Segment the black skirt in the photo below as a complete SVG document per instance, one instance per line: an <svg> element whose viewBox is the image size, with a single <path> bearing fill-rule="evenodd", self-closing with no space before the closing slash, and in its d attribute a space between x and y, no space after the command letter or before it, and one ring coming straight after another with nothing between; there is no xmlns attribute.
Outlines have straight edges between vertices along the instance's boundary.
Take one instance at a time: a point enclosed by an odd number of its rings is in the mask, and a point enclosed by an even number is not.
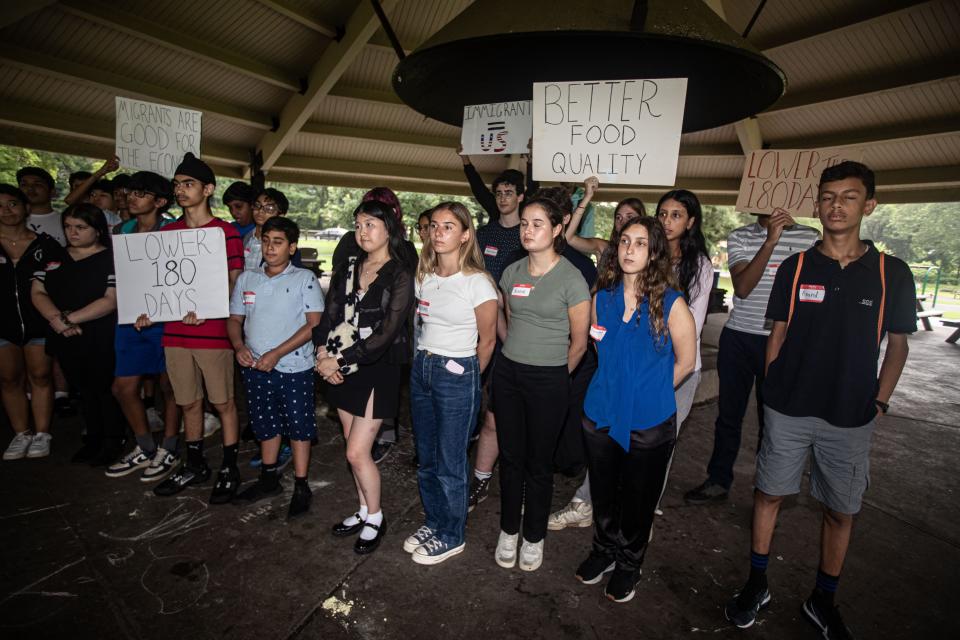
<svg viewBox="0 0 960 640"><path fill-rule="evenodd" d="M358 371L344 377L344 382L339 385L327 385L326 398L334 408L343 410L355 416L362 417L366 415L366 409L371 393L374 392L373 413L372 417L377 419L394 418L398 415L399 395L402 374L401 365L388 363L386 358L382 358L376 362L368 365L360 365Z"/></svg>

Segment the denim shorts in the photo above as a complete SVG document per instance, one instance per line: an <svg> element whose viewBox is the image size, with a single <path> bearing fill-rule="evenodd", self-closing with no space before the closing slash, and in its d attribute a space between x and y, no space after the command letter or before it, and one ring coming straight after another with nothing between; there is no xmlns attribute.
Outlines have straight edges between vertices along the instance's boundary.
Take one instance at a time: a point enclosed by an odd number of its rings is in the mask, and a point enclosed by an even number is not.
<svg viewBox="0 0 960 640"><path fill-rule="evenodd" d="M41 346L45 345L45 338L34 338L27 341L26 344L22 345L0 338L0 348L8 346L21 346L19 347L28 346Z"/></svg>
<svg viewBox="0 0 960 640"><path fill-rule="evenodd" d="M811 454L810 495L834 511L845 514L856 514L861 510L863 496L869 485L869 454L871 438L875 425L874 419L864 426L849 428L835 426L819 418L786 416L765 405L764 410L765 429L760 451L758 455L755 485L758 490L773 497L798 494L808 455Z"/></svg>

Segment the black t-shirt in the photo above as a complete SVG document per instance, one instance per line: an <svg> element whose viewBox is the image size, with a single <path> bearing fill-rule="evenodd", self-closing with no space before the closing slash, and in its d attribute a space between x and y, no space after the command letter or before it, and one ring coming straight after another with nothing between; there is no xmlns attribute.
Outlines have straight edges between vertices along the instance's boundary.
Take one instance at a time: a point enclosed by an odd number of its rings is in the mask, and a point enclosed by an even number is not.
<svg viewBox="0 0 960 640"><path fill-rule="evenodd" d="M112 251L107 249L77 261L65 251L62 260L51 260L35 273L35 278L43 283L46 291L57 308L64 312L77 311L105 295L107 289L115 287L115 271ZM70 337L61 336L48 327L46 351L53 355L67 355L96 357L96 353L112 353L117 316L115 311L100 318L79 324L83 334Z"/></svg>
<svg viewBox="0 0 960 640"><path fill-rule="evenodd" d="M495 282L499 282L505 268L515 260L514 253L521 248L520 237L520 224L508 228L502 226L499 221L494 221L477 230L477 241L484 260L486 270L493 276Z"/></svg>
<svg viewBox="0 0 960 640"><path fill-rule="evenodd" d="M884 295L880 274L880 254L868 240L868 252L842 269L839 262L819 252L822 241L804 252L804 262L797 284L793 315L778 357L770 365L763 388L764 403L782 414L798 417L815 416L839 427L856 427L865 425L876 416L875 401L878 389L879 332L881 338L886 333L908 334L916 331L915 289L912 274L906 263L890 255L884 257L885 300L882 326L879 322L881 299ZM774 321L788 322L791 294L800 254L794 254L782 262L774 281L765 317Z"/></svg>

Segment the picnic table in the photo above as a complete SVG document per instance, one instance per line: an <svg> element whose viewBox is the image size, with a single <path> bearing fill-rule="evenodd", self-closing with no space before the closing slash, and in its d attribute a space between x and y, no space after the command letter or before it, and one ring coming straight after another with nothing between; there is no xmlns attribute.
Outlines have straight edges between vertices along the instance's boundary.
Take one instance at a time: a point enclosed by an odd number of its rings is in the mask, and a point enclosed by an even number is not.
<svg viewBox="0 0 960 640"><path fill-rule="evenodd" d="M301 261L304 267L314 272L318 279L323 276L324 271L321 266L325 263L325 260L318 258L318 253L316 249L306 247L301 250Z"/></svg>
<svg viewBox="0 0 960 640"><path fill-rule="evenodd" d="M944 312L942 310L932 309L925 309L922 303L930 298L930 294L921 294L916 296L916 304L917 318L921 320L923 326L926 331L932 331L933 328L930 321L930 318L935 317L942 317Z"/></svg>
<svg viewBox="0 0 960 640"><path fill-rule="evenodd" d="M946 342L954 344L960 339L960 320L941 320L941 324L944 326L951 327L955 329L953 333L947 338L946 337Z"/></svg>

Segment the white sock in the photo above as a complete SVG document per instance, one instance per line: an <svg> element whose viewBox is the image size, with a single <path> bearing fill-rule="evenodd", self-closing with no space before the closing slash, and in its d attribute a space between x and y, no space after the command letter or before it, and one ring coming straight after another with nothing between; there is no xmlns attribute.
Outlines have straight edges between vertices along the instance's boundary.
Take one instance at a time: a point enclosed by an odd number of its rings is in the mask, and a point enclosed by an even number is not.
<svg viewBox="0 0 960 640"><path fill-rule="evenodd" d="M343 520L343 526L353 526L361 522L366 520L368 512L366 505L361 505L358 510L357 514L349 516ZM359 514L359 518L357 517Z"/></svg>
<svg viewBox="0 0 960 640"><path fill-rule="evenodd" d="M486 480L492 477L492 472L483 472L476 469L475 468L474 473L476 479L481 481Z"/></svg>
<svg viewBox="0 0 960 640"><path fill-rule="evenodd" d="M382 510L375 513L369 513L365 519L366 524L371 524L379 527L382 524L383 518ZM360 534L360 538L364 540L373 540L377 535L378 531L365 525Z"/></svg>

